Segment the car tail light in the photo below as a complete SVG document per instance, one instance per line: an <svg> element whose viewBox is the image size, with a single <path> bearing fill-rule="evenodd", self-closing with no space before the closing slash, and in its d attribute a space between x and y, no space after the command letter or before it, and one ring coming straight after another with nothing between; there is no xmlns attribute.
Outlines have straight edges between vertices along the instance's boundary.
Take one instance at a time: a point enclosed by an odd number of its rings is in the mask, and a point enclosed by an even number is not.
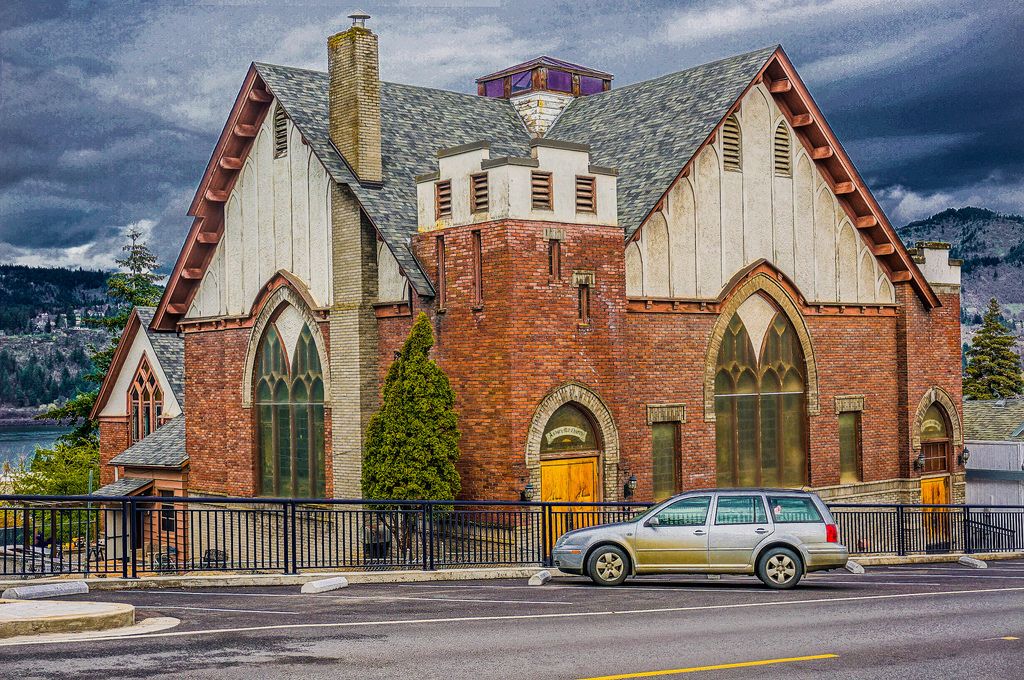
<svg viewBox="0 0 1024 680"><path fill-rule="evenodd" d="M826 541L829 543L839 543L839 534L837 525L833 524L826 524Z"/></svg>

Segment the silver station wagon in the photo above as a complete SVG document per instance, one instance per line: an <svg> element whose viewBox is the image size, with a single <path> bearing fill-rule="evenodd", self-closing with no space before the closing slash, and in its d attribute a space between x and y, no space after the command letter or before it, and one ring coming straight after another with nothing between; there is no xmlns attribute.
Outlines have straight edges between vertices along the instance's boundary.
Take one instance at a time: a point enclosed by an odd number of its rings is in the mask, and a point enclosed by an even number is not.
<svg viewBox="0 0 1024 680"><path fill-rule="evenodd" d="M686 492L654 506L630 521L583 528L567 532L558 539L553 549L554 564L563 572L589 576L599 585L619 585L630 575L676 573L737 574L756 575L768 587L778 589L793 588L805 573L844 567L848 558L847 548L839 542L838 529L828 509L817 495L807 492L777 489L716 489Z"/></svg>

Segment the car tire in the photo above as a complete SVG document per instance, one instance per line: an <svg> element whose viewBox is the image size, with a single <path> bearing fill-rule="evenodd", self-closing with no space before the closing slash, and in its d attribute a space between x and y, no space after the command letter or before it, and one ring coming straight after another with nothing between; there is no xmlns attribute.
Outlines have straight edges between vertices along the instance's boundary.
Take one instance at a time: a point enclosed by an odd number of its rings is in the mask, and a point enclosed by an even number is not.
<svg viewBox="0 0 1024 680"><path fill-rule="evenodd" d="M758 561L757 570L757 576L768 587L774 589L789 589L795 587L799 582L803 574L803 566L802 561L797 553L791 549L782 547L776 547L765 552Z"/></svg>
<svg viewBox="0 0 1024 680"><path fill-rule="evenodd" d="M587 560L586 571L595 584L602 586L616 586L622 584L628 576L629 570L629 558L623 549L613 545L604 545L597 548L591 553Z"/></svg>

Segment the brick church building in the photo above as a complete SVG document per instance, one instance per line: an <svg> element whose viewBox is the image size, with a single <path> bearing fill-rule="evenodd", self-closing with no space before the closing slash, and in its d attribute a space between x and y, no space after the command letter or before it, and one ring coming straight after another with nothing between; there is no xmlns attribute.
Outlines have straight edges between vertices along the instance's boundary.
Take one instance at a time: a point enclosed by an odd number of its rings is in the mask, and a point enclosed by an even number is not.
<svg viewBox="0 0 1024 680"><path fill-rule="evenodd" d="M686 488L722 486L811 487L832 500L949 502L963 498L958 266L943 243L904 247L780 46L775 46L616 88L609 73L543 57L479 78L476 95L379 81L377 36L355 14L352 27L327 39L328 73L254 62L245 78L188 213L195 217L159 306L133 313L97 404L106 493L358 498L365 426L379 404L382 378L419 312L431 318L437 340L434 355L458 394L463 497L517 500L526 488L543 500L622 500L635 480L635 499L659 499Z"/></svg>

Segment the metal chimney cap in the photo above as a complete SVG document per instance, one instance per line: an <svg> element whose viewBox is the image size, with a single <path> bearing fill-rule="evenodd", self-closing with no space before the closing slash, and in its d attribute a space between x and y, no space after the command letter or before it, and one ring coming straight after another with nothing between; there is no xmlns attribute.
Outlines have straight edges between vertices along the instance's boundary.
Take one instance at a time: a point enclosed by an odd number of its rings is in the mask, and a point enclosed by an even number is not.
<svg viewBox="0 0 1024 680"><path fill-rule="evenodd" d="M365 23L367 19L371 18L367 12L360 10L358 10L347 16L352 20L352 26L365 27Z"/></svg>

